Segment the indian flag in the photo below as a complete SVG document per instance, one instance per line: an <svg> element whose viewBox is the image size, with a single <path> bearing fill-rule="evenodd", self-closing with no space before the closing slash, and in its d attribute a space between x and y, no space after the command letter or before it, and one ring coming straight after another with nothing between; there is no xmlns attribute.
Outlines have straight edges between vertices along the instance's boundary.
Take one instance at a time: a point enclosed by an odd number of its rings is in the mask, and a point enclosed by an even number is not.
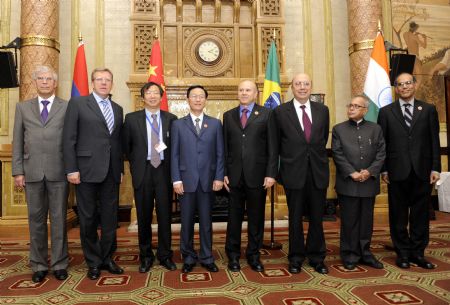
<svg viewBox="0 0 450 305"><path fill-rule="evenodd" d="M274 40L272 41L268 56L266 67L264 84L263 93L263 99L264 107L268 108L273 109L281 104L281 96L280 75L280 71L276 48Z"/></svg>
<svg viewBox="0 0 450 305"><path fill-rule="evenodd" d="M369 109L364 118L369 121L377 122L378 113L380 108L392 102L392 94L389 76L388 66L383 36L379 31L374 42L374 45L369 64L364 87L364 93L370 101Z"/></svg>

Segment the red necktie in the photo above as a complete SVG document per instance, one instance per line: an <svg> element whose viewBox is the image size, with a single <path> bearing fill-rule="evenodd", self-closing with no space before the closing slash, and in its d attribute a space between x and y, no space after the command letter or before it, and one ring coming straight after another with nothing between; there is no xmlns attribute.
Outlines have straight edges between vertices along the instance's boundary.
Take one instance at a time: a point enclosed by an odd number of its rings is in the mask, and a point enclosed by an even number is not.
<svg viewBox="0 0 450 305"><path fill-rule="evenodd" d="M245 109L242 109L242 114L240 120L242 128L245 128L247 121L247 114L249 110L247 108L243 108Z"/></svg>
<svg viewBox="0 0 450 305"><path fill-rule="evenodd" d="M309 144L310 141L311 133L311 127L312 125L309 117L305 110L306 106L305 105L301 105L300 107L302 110L302 117L303 127L305 135L306 140Z"/></svg>

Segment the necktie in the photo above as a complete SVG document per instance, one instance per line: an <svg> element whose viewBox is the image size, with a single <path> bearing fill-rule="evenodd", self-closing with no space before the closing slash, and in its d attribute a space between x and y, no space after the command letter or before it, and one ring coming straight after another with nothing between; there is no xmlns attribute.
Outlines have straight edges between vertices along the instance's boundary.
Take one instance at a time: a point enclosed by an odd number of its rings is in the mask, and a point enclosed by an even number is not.
<svg viewBox="0 0 450 305"><path fill-rule="evenodd" d="M409 107L412 105L408 103L405 103L404 105L405 109L404 113L404 117L406 125L409 127L411 126L412 118L412 114Z"/></svg>
<svg viewBox="0 0 450 305"><path fill-rule="evenodd" d="M156 150L156 146L159 142L159 128L156 114L152 114L151 116L153 121L152 122L151 143L151 159L150 163L151 163L153 167L157 168L161 163L161 160L160 155Z"/></svg>
<svg viewBox="0 0 450 305"><path fill-rule="evenodd" d="M41 113L41 119L43 123L46 123L48 116L48 109L47 107L50 102L47 100L42 100L41 102L43 105L43 109Z"/></svg>
<svg viewBox="0 0 450 305"><path fill-rule="evenodd" d="M112 112L108 106L108 105L107 101L103 100L101 102L103 108L102 111L107 124L108 129L110 133L111 134L112 134L114 125L114 118Z"/></svg>
<svg viewBox="0 0 450 305"><path fill-rule="evenodd" d="M199 118L196 118L195 121L196 122L195 127L196 131L199 136L201 129L199 124L200 120Z"/></svg>
<svg viewBox="0 0 450 305"><path fill-rule="evenodd" d="M309 144L310 141L311 133L311 127L312 125L309 117L305 110L306 106L305 105L301 105L300 107L302 110L302 117L303 127L305 135L306 140Z"/></svg>
<svg viewBox="0 0 450 305"><path fill-rule="evenodd" d="M247 108L243 108L245 109L242 109L242 112L240 120L242 128L245 128L247 121L247 114L249 110Z"/></svg>

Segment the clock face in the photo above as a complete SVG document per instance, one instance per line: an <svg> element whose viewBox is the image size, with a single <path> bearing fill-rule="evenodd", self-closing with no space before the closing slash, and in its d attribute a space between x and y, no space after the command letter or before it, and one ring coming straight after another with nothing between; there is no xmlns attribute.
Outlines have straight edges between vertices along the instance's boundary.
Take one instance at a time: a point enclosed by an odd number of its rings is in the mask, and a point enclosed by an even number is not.
<svg viewBox="0 0 450 305"><path fill-rule="evenodd" d="M215 41L211 40L206 40L199 44L198 49L198 55L201 60L205 63L208 64L212 64L216 62L219 58L221 54L221 50L219 46Z"/></svg>

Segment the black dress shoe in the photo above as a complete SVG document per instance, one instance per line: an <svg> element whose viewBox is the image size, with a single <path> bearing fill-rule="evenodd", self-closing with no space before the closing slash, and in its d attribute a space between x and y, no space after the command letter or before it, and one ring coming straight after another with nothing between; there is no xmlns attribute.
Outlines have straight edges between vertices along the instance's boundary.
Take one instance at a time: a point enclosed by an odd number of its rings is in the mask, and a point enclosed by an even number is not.
<svg viewBox="0 0 450 305"><path fill-rule="evenodd" d="M343 265L345 269L350 270L354 270L356 266L356 264L351 262L343 262Z"/></svg>
<svg viewBox="0 0 450 305"><path fill-rule="evenodd" d="M361 258L360 263L364 265L369 266L376 269L383 269L384 267L384 266L380 261L375 258L370 258L372 259L362 259Z"/></svg>
<svg viewBox="0 0 450 305"><path fill-rule="evenodd" d="M184 263L182 267L182 273L188 273L192 271L195 265L195 263L193 264Z"/></svg>
<svg viewBox="0 0 450 305"><path fill-rule="evenodd" d="M301 266L302 264L298 262L290 262L288 268L289 272L293 274L296 274L301 272Z"/></svg>
<svg viewBox="0 0 450 305"><path fill-rule="evenodd" d="M255 260L253 261L248 261L248 263L252 270L256 271L257 272L262 272L264 271L264 267L260 261L259 260Z"/></svg>
<svg viewBox="0 0 450 305"><path fill-rule="evenodd" d="M166 268L167 270L172 271L176 270L176 268L177 268L175 264L172 260L171 258L167 258L161 261L160 260L160 265Z"/></svg>
<svg viewBox="0 0 450 305"><path fill-rule="evenodd" d="M234 272L238 272L240 270L240 266L239 261L240 260L234 259L231 260L230 259L227 266L230 271Z"/></svg>
<svg viewBox="0 0 450 305"><path fill-rule="evenodd" d="M68 275L67 271L64 269L58 269L60 270L55 270L53 273L55 278L59 280L63 280L67 279Z"/></svg>
<svg viewBox="0 0 450 305"><path fill-rule="evenodd" d="M420 267L426 269L434 269L435 267L434 265L423 257L411 257L409 260L410 262L415 264Z"/></svg>
<svg viewBox="0 0 450 305"><path fill-rule="evenodd" d="M321 274L327 274L329 272L327 267L323 262L315 263L311 263L310 261L309 265L314 268L315 271Z"/></svg>
<svg viewBox="0 0 450 305"><path fill-rule="evenodd" d="M87 275L88 278L92 280L95 280L99 278L101 273L100 268L96 267L89 267Z"/></svg>
<svg viewBox="0 0 450 305"><path fill-rule="evenodd" d="M125 271L120 267L112 260L109 261L109 262L103 265L103 269L107 270L109 273L114 274L121 274Z"/></svg>
<svg viewBox="0 0 450 305"><path fill-rule="evenodd" d="M396 260L396 265L401 268L403 269L407 269L410 268L410 264L408 258L402 257L398 257Z"/></svg>
<svg viewBox="0 0 450 305"><path fill-rule="evenodd" d="M203 263L200 265L210 272L218 272L218 270L219 270L217 266L213 261L212 263L206 264Z"/></svg>
<svg viewBox="0 0 450 305"><path fill-rule="evenodd" d="M49 271L35 271L32 276L32 280L34 283L38 283L43 281L46 276L48 272Z"/></svg>
<svg viewBox="0 0 450 305"><path fill-rule="evenodd" d="M148 272L153 265L154 260L150 258L145 258L141 260L139 267L139 269L138 269L140 273L144 273Z"/></svg>

